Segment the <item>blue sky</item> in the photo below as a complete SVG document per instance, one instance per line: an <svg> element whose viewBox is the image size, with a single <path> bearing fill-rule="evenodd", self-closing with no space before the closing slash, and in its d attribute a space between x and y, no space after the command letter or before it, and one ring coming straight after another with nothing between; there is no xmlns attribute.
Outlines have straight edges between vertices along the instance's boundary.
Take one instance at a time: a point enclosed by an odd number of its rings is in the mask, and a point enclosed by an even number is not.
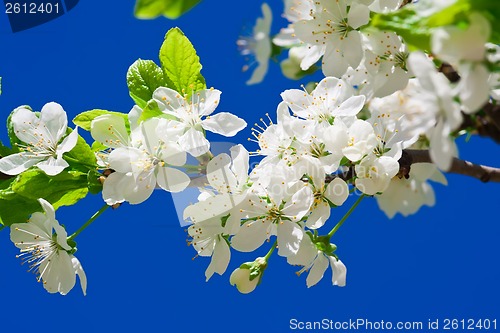
<svg viewBox="0 0 500 333"><path fill-rule="evenodd" d="M179 224L171 196L165 192L156 191L150 200L138 206L124 205L116 210L109 210L77 238L79 250L76 255L82 263L89 281L86 298L77 287L67 296L49 295L15 256L18 251L10 241L8 229L0 231L0 303L3 309L0 319L0 331L35 329L42 332L65 329L75 332L130 332L155 330L161 332L191 331L218 332L288 331L290 318L306 321L329 319L341 321L362 318L374 321L421 321L427 323L428 319L463 318L500 318L498 247L500 228L497 211L499 184L483 184L476 180L454 175L448 177L449 186L435 185L437 204L434 208L425 207L414 216L389 220L377 207L375 200L366 199L335 236L339 256L348 267L347 287L331 287L329 273L317 286L307 289L304 276L299 278L294 274L297 268L289 266L283 258L273 255L262 283L253 294L243 295L229 285L230 272L244 262L265 254L266 248L252 254L234 253L227 273L205 282L204 271L209 261L203 258L192 260L196 251L186 245L187 232ZM191 40L199 54L207 84L223 91L218 111L230 111L252 124L266 113L274 114L283 89L298 88L301 83L283 78L276 64L272 64L263 84L249 87L244 84L250 73L242 73L243 60L238 53L235 42L245 26L251 26L260 12L260 2L254 1L205 0L181 19L174 21L162 18L151 21L136 20L132 15L134 0L108 1L87 0L79 3L72 11L53 21L26 31L12 34L5 13L0 13L0 73L3 93L0 97L0 117L3 122L14 107L27 104L38 110L49 101L59 102L72 118L80 112L96 108L127 112L134 105L128 94L125 77L128 66L139 58L158 61L158 51L167 30L178 25ZM75 206L58 210L58 219L72 233L102 206L102 197L91 195ZM462 157L476 162L500 166L498 147L488 140L473 138L467 143L460 139L459 146ZM274 0L270 3L275 17L274 32L286 23L281 17L282 1ZM250 151L257 148L246 141L250 133L249 127L231 141L245 144ZM332 216L338 218L347 210L348 206L333 212ZM1 131L0 138L5 142L6 132ZM214 136L215 141L224 139Z"/></svg>

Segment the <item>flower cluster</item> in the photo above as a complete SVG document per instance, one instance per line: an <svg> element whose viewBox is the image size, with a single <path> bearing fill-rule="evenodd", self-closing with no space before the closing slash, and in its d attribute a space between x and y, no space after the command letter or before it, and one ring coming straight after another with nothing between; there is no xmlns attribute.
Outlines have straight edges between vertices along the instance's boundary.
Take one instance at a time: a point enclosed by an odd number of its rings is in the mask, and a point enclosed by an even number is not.
<svg viewBox="0 0 500 333"><path fill-rule="evenodd" d="M317 233L330 217L332 208L342 206L353 191L362 196L383 193L399 171L399 160L402 150L416 141L416 137L405 137L397 131L400 126L399 120L375 114L367 120L359 119L365 104L365 96L355 96L355 90L344 81L333 77L327 77L320 82L312 92L297 89L287 90L282 93L283 100L277 108L277 121L263 122L252 128L254 140L260 147L251 155L263 157L257 166L250 170L250 153L241 145L233 146L229 155L224 153L215 156L206 167L207 187L202 188L198 202L186 208L183 216L193 223L188 230L192 244L200 256L211 256L211 262L206 272L207 281L214 273L224 274L230 260L230 248L244 252L253 252L275 236L278 255L286 257L290 264L304 266L301 272L312 268L307 281L308 287L316 284L322 277L329 262L334 273L333 284L345 286L346 269L335 253L336 246L329 241L334 232L321 236ZM240 291L247 292L256 286L267 263L267 259L261 257L252 265L244 264L230 278ZM258 279L248 278L247 269L253 270Z"/></svg>
<svg viewBox="0 0 500 333"><path fill-rule="evenodd" d="M205 130L226 136L233 136L247 125L243 120L227 112L212 115L219 103L221 91L213 89L197 91L189 98L169 88L160 87L154 93L154 102L159 109L160 115L144 119L142 108L135 106L128 115L128 123L123 117L111 114L102 115L93 119L91 126L92 137L108 149L99 155L103 167L114 171L103 182L103 199L110 205L126 202L137 204L146 201L157 187L169 192L181 192L190 184L190 179L186 172L178 169L185 166L188 153L198 158L210 153L210 143L205 137Z"/></svg>
<svg viewBox="0 0 500 333"><path fill-rule="evenodd" d="M267 70L269 58L282 48L289 49L289 57L280 63L285 76L296 79L321 68L324 78L302 89L289 89L282 92L276 114L254 125L249 140L259 146L251 153L240 143L214 157L206 131L232 138L247 126L245 121L228 112L214 113L220 101L221 91L207 88L196 51L177 27L168 32L160 53L161 68L152 61L139 60L132 65L127 76L130 93L136 104L128 114L99 110L86 111L73 121L90 132L95 141L91 148L78 134L78 127L69 130L67 115L58 103L48 103L38 113L25 106L15 109L7 122L12 149L0 145L1 200L13 200L19 196L21 204L29 206L30 214L9 222L12 241L21 251L21 256L49 292L66 294L75 286L77 274L85 295L86 276L77 258L74 238L109 207L118 207L121 203L139 204L148 199L156 188L175 194L193 186L199 189L198 199L183 210L189 241L199 256L212 259L205 272L206 280L225 273L231 260L231 251L253 252L271 242L267 255L242 264L230 275L230 283L243 293L252 292L261 281L274 250L291 265L301 266L297 275L307 272L307 287L316 286L330 266L333 285L346 286L346 267L339 257L332 238L364 197L374 197L387 216L415 214L423 205L434 206L435 198L430 181L447 184L442 171L456 171L458 150L454 141L460 134L473 134L475 124L489 118L499 133L498 116L487 112L500 101L499 46L489 42L496 39L490 15L481 10L464 10L465 6L452 7L460 14L442 20L443 12L455 1L435 2L424 0L411 4L402 0L285 0L284 17L289 24L271 39L272 12L267 4L262 5L263 17L258 19L251 37L241 37L237 43L242 54L251 58L257 66L247 84L261 83ZM101 192L105 205L70 237L55 218L55 209L63 205L71 205L92 191ZM407 5L409 9L393 21L401 23L397 31L378 29ZM426 22L419 38L404 29L417 19ZM336 208L346 205L354 195L357 199L343 216L338 216ZM427 150L429 159L415 162L407 157ZM338 221L330 230L323 232L331 218ZM474 166L477 173L488 169ZM49 186L60 186L52 193Z"/></svg>

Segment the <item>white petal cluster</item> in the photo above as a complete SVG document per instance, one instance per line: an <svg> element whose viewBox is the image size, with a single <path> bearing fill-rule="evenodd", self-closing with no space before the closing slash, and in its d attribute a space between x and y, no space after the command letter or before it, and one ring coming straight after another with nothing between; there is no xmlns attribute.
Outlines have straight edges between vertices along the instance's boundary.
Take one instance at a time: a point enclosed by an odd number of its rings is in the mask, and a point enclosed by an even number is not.
<svg viewBox="0 0 500 333"><path fill-rule="evenodd" d="M272 40L275 45L289 49L289 58L283 61L281 65L284 75L293 79L299 78L321 60L321 68L325 75L344 79L352 86L357 88L358 94L363 95L370 99L374 97L383 97L405 87L411 74L408 70L406 62L408 55L407 48L399 36L392 32L384 32L371 29L367 32L361 30L369 23L371 12L385 13L396 10L400 7L402 0L344 0L334 1L322 0L318 1L288 0L285 4L284 16L289 22L288 27L282 29L278 35Z"/></svg>
<svg viewBox="0 0 500 333"><path fill-rule="evenodd" d="M87 282L85 273L80 262L73 254L73 248L68 245L66 230L58 222L55 218L55 211L51 204L43 199L38 200L45 213L37 212L33 213L31 217L27 223L20 223L12 224L10 237L15 246L19 248L21 253L18 257L22 258L24 264L29 266L29 270L36 274L39 282L43 282L44 288L50 293L59 293L64 296L73 288L76 282L76 275L78 275L83 293L86 294Z"/></svg>
<svg viewBox="0 0 500 333"><path fill-rule="evenodd" d="M479 110L489 99L489 83L490 73L488 69L487 48L487 43L491 34L491 26L487 19L479 13L474 12L469 15L469 26L465 29L454 26L446 26L435 29L432 36L432 51L437 57L453 66L461 77L457 87L458 93L462 106L462 110L467 113L473 113Z"/></svg>
<svg viewBox="0 0 500 333"><path fill-rule="evenodd" d="M29 109L22 107L15 110L11 117L11 121L16 137L24 143L17 145L21 152L4 157L0 161L0 172L10 175L15 175L19 174L33 166L36 166L50 176L57 175L70 165L63 158L63 154L70 151L75 147L78 137L77 127L67 136L67 116L61 105L52 102L44 105L39 115Z"/></svg>
<svg viewBox="0 0 500 333"><path fill-rule="evenodd" d="M248 70L252 67L255 67L250 79L246 83L249 85L260 83L264 78L267 72L269 60L272 50L272 46L270 36L270 32L272 20L272 11L267 3L263 3L261 7L263 16L262 18L258 18L250 36L242 36L237 40L237 44L243 56L250 57L253 62L243 68L244 71Z"/></svg>
<svg viewBox="0 0 500 333"><path fill-rule="evenodd" d="M190 184L190 177L181 169L185 166L188 153L196 158L209 153L210 145L203 132L209 131L226 136L233 136L246 126L245 122L232 114L225 112L212 115L219 103L221 92L215 89L208 89L195 92L188 98L169 88L160 87L153 94L154 99L162 112L162 116L154 117L141 121L143 110L136 106L130 111L128 125L121 116L108 114L97 117L91 123L91 133L93 138L111 150L99 155L102 164L113 171L105 180L103 186L103 199L110 205L125 202L137 204L146 201L157 187L169 192L181 192Z"/></svg>
<svg viewBox="0 0 500 333"><path fill-rule="evenodd" d="M183 216L193 224L188 230L192 245L200 256L212 256L211 262L206 272L207 280L215 273L222 274L227 269L230 256L230 248L243 252L253 252L275 238L278 255L287 258L291 264L304 266L304 270L311 269L307 282L308 286L317 284L329 264L333 268L335 285L345 286L346 267L333 253L335 246L316 236L311 236L324 226L331 215L332 208L343 205L355 189L367 195L374 195L385 191L399 170L399 160L402 150L417 140L413 137L408 138L397 133L401 125L397 119L389 120L375 114L366 121L358 118L364 108L366 96L356 96L356 91L343 80L327 76L310 92L294 89L284 91L281 95L283 99L277 109L277 120L256 124L253 129L254 142L260 146L253 154L262 157L258 165L249 170L249 153L240 145L232 147L230 154L223 153L216 156L208 163L206 171L207 186L203 188L198 202L187 207ZM231 279L241 292L251 292L258 283L249 278L250 271L245 266L234 271Z"/></svg>

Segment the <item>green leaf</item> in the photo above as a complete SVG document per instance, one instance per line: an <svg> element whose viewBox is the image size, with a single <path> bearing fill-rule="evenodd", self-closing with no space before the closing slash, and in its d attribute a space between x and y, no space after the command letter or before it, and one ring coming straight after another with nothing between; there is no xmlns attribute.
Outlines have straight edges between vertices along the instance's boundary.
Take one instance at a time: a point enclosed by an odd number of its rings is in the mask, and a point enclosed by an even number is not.
<svg viewBox="0 0 500 333"><path fill-rule="evenodd" d="M386 14L374 14L370 22L370 26L383 30L393 31L400 35L410 47L426 50L430 50L430 44L431 28L422 22L422 17L418 16L413 9L412 6L406 6L398 11Z"/></svg>
<svg viewBox="0 0 500 333"><path fill-rule="evenodd" d="M199 90L206 89L206 85L205 80L201 73L202 66L194 48L189 40L179 28L172 28L167 33L160 50L160 59L162 68L169 82L167 86L181 93L189 96L194 92Z"/></svg>
<svg viewBox="0 0 500 333"><path fill-rule="evenodd" d="M22 223L27 222L32 213L43 210L37 200L26 198L22 196L17 196L11 200L8 200L0 198L0 222L4 227L9 226L14 223Z"/></svg>
<svg viewBox="0 0 500 333"><path fill-rule="evenodd" d="M158 87L167 86L167 84L162 69L150 60L143 60L139 59L130 66L127 73L127 83L131 97L139 107L144 108L149 100L151 100L154 92Z"/></svg>
<svg viewBox="0 0 500 333"><path fill-rule="evenodd" d="M500 5L498 1L484 0L458 0L450 6L432 15L425 23L426 24L431 27L437 27L447 25L458 25L462 23L468 23L469 14L473 12L478 12L488 19L491 25L492 31L492 35L489 41L495 44L500 43L500 20L497 19L500 17Z"/></svg>
<svg viewBox="0 0 500 333"><path fill-rule="evenodd" d="M51 177L47 176L44 172L38 169L30 169L17 176L11 185L11 189L18 195L12 200L18 200L19 196L29 199L37 200L43 198L48 201L57 209L62 206L69 206L73 205L86 196L88 192L87 181L87 174L79 171L65 171L55 176Z"/></svg>
<svg viewBox="0 0 500 333"><path fill-rule="evenodd" d="M96 117L107 114L112 114L123 117L127 129L129 132L130 128L128 118L128 114L98 109L95 109L83 112L78 115L73 119L73 123L78 126L87 131L90 131L91 127L91 123Z"/></svg>
<svg viewBox="0 0 500 333"><path fill-rule="evenodd" d="M140 123L146 120L154 117L158 117L163 115L156 101L154 100L150 100L145 107L139 118L138 122Z"/></svg>
<svg viewBox="0 0 500 333"><path fill-rule="evenodd" d="M163 15L171 19L175 19L182 15L188 11L193 7L198 4L201 0L137 0L134 13L137 18L144 19L152 19L157 17Z"/></svg>
<svg viewBox="0 0 500 333"><path fill-rule="evenodd" d="M79 134L77 142L74 148L70 151L63 155L70 158L66 160L70 165L73 169L81 170L86 172L90 169L96 169L97 165L97 160L95 155L91 148L83 138Z"/></svg>

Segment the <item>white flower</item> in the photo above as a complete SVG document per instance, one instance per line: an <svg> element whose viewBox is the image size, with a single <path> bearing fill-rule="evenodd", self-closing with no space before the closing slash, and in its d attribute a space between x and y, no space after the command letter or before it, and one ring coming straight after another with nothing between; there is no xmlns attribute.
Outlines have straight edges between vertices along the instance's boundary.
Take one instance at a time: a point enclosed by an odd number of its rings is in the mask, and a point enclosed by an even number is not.
<svg viewBox="0 0 500 333"><path fill-rule="evenodd" d="M214 189L216 193L212 192L209 188L205 188L199 198L200 201L187 207L184 211L184 219L189 219L196 225L200 225L200 223L213 225L217 220L220 226L221 219L224 219L224 234L228 235L233 235L239 230L241 217L240 207L245 204L248 187L247 183L248 179L248 153L243 146L238 145L231 148L231 158L225 153L216 156L207 164L207 177L210 187Z"/></svg>
<svg viewBox="0 0 500 333"><path fill-rule="evenodd" d="M287 165L292 165L297 162L298 158L294 145L296 140L294 134L291 124L294 120L290 115L288 108L285 102L281 102L277 108L277 123L275 124L270 120L270 124L266 124L261 118L264 127L257 124L255 124L256 128L252 128L252 134L255 138L255 140L251 140L258 143L260 148L257 152L259 155L266 156L260 164L271 163L276 163L280 160L286 161Z"/></svg>
<svg viewBox="0 0 500 333"><path fill-rule="evenodd" d="M125 147L129 146L130 142L129 134L127 131L125 121L122 117L114 114L108 114L95 117L91 123L91 134L93 139L101 143L107 147L112 148L116 148Z"/></svg>
<svg viewBox="0 0 500 333"><path fill-rule="evenodd" d="M286 257L297 252L303 235L303 228L297 223L308 213L313 201L313 193L308 186L299 180L291 184L285 170L280 171L280 167L275 167L272 174L263 174L264 179L260 179L255 188L251 188L250 193L241 209L247 220L238 232L231 240L232 247L240 251L247 252L254 251L273 235L277 236L279 255ZM262 185L258 184L262 181Z"/></svg>
<svg viewBox="0 0 500 333"><path fill-rule="evenodd" d="M249 152L241 145L237 145L230 148L231 157L224 153L215 156L207 165L206 174L207 172L207 179L211 187L219 193L226 193L239 194L244 192L247 188L249 165Z"/></svg>
<svg viewBox="0 0 500 333"><path fill-rule="evenodd" d="M421 98L421 87L418 79L410 79L406 88L383 98L375 98L371 100L369 106L370 110L386 122L390 120L398 122L400 131L410 137L417 137L421 135L425 135L436 124L435 113L435 107L428 104L431 102Z"/></svg>
<svg viewBox="0 0 500 333"><path fill-rule="evenodd" d="M442 170L448 171L451 166L452 160L456 153L456 147L453 140L450 135L452 131L456 130L462 122L462 115L460 111L460 105L454 101L454 93L447 78L442 73L438 73L433 63L422 52L415 52L410 54L409 59L409 65L417 77L421 88L418 92L418 98L429 108L429 112L435 113L436 121L435 126L429 130L428 135L430 142L430 155L434 163Z"/></svg>
<svg viewBox="0 0 500 333"><path fill-rule="evenodd" d="M116 171L106 178L103 189L103 199L110 205L126 201L132 204L137 204L143 202L150 196L157 185L164 190L171 192L179 192L183 190L189 185L190 179L185 173L171 166L183 166L186 161L186 154L176 142L169 138L169 120L156 118L151 118L141 123L131 134L131 146L117 148L110 153L108 160L110 168Z"/></svg>
<svg viewBox="0 0 500 333"><path fill-rule="evenodd" d="M212 116L211 115L218 105L221 92L215 89L207 89L198 91L193 93L190 101L175 91L169 88L160 87L154 92L153 96L161 110L165 113L175 117L179 120L173 120L173 125L176 130L180 130L183 134L179 137L178 142L184 151L188 152L195 157L201 156L209 151L210 145L202 131L205 130L229 137L236 135L239 131L246 127L246 122L238 117L226 112L221 112Z"/></svg>
<svg viewBox="0 0 500 333"><path fill-rule="evenodd" d="M230 277L230 284L237 287L238 291L244 294L247 294L253 291L257 286L262 278L263 273L267 266L267 262L265 258L259 257L253 262L249 262L242 264L238 269L234 270Z"/></svg>
<svg viewBox="0 0 500 333"><path fill-rule="evenodd" d="M301 44L301 40L295 35L294 24L299 21L311 19L310 13L314 8L314 2L311 0L284 0L285 9L283 15L290 23L286 28L282 28L278 34L273 38L273 43L279 46L286 47L292 47L297 46ZM309 48L306 45L305 48Z"/></svg>
<svg viewBox="0 0 500 333"><path fill-rule="evenodd" d="M403 88L407 85L410 75L406 67L406 62L408 54L405 44L403 44L399 36L392 32L373 31L365 35L365 45L367 48L362 62L358 68L350 68L342 78L352 85L357 86L359 94L365 95L369 100L373 97L383 97Z"/></svg>
<svg viewBox="0 0 500 333"><path fill-rule="evenodd" d="M267 72L269 59L271 55L271 48L270 31L272 20L272 13L268 3L263 3L261 7L263 15L263 17L258 19L253 29L253 33L251 37L240 37L237 42L238 45L243 56L250 56L255 59L257 66L254 70L250 79L245 83L249 85L259 83L262 81ZM248 70L249 67L254 65L252 64L249 66L245 66L243 70Z"/></svg>
<svg viewBox="0 0 500 333"><path fill-rule="evenodd" d="M382 156L378 157L373 154L369 154L361 160L361 162L355 166L356 177L355 186L362 192L368 195L373 195L377 193L382 192L388 187L391 180L399 171L399 164L397 160L388 156Z"/></svg>
<svg viewBox="0 0 500 333"><path fill-rule="evenodd" d="M57 175L70 165L63 158L63 154L72 150L75 146L77 142L78 136L77 127L66 137L67 125L67 114L59 104L52 102L44 105L40 113L39 117L33 112L25 108L18 108L12 115L11 119L15 134L25 145L19 145L21 152L4 157L0 161L0 172L10 175L16 175L21 173L31 167L36 166L50 176ZM60 142L63 137L64 141Z"/></svg>
<svg viewBox="0 0 500 333"><path fill-rule="evenodd" d="M337 206L341 206L347 199L349 194L349 189L347 183L341 178L337 177L327 183L325 181L326 173L325 175L324 168L318 163L312 162L308 163L307 177L308 176L312 182L311 187L313 191L314 201L310 209L311 213L307 217L306 226L311 229L317 229L324 225L330 216L331 211L330 202Z"/></svg>
<svg viewBox="0 0 500 333"><path fill-rule="evenodd" d="M344 117L355 116L363 108L365 100L365 96L353 96L355 93L354 89L348 85L345 81L332 77L327 77L320 81L317 87L310 94L306 91L295 89L286 90L280 95L295 115L305 119L314 120L318 122L324 122L327 124L332 121L336 117Z"/></svg>
<svg viewBox="0 0 500 333"><path fill-rule="evenodd" d="M329 151L341 151L347 159L353 162L356 162L360 160L377 146L378 142L373 127L369 122L359 119L352 123L352 125L348 128L342 121L336 121L333 126L331 126L325 130L325 138L330 139L324 142Z"/></svg>
<svg viewBox="0 0 500 333"><path fill-rule="evenodd" d="M476 12L469 14L470 25L465 29L453 26L440 27L434 30L432 37L432 50L435 55L441 59L451 64L461 76L457 89L458 89L463 111L469 113L475 112L489 100L489 86L488 81L490 73L485 64L486 58L486 43L488 42L491 32L491 27L489 21L480 14Z"/></svg>
<svg viewBox="0 0 500 333"><path fill-rule="evenodd" d="M387 189L381 194L376 196L377 202L379 207L389 218L393 218L397 212L405 216L416 213L423 205L434 206L435 202L435 197L433 189L427 180L432 180L440 183L446 185L446 179L442 173L437 169L435 165L427 163L412 164L409 179L394 177L391 181Z"/></svg>
<svg viewBox="0 0 500 333"><path fill-rule="evenodd" d="M86 294L87 281L85 273L78 259L72 254L73 250L68 244L66 231L58 222L55 218L55 211L51 204L43 199L38 200L45 213L34 212L27 223L17 223L11 225L11 241L22 251L19 257L23 258L23 263L29 264L29 271L36 273L38 277L38 281L43 281L44 288L50 293L58 293L65 295L73 288L76 282L76 275L79 276L80 282L84 295Z"/></svg>
<svg viewBox="0 0 500 333"><path fill-rule="evenodd" d="M307 287L311 287L318 283L323 277L325 272L330 264L332 271L332 284L343 288L346 284L347 267L338 259L328 255L318 249L309 236L305 236L300 245L299 251L294 255L287 258L288 264L295 265L305 266L297 274L299 275L306 271L310 271L306 280Z"/></svg>
<svg viewBox="0 0 500 333"><path fill-rule="evenodd" d="M315 8L310 12L311 19L306 20L302 20L294 24L295 33L300 40L312 46L309 53L302 62L302 69L306 70L315 63L323 56L323 73L327 76L341 77L346 71L349 66L356 68L362 60L363 54L361 35L357 29L369 22L369 15L370 11L366 5L352 2L349 7L346 0L332 1L328 0L315 1Z"/></svg>
<svg viewBox="0 0 500 333"><path fill-rule="evenodd" d="M191 243L200 256L211 256L211 261L205 272L207 282L213 275L215 273L222 275L226 270L230 260L230 249L227 241L225 235L227 232L226 228L222 226L222 222L220 217L208 219L201 222L193 224L188 228L188 232L192 239Z"/></svg>

